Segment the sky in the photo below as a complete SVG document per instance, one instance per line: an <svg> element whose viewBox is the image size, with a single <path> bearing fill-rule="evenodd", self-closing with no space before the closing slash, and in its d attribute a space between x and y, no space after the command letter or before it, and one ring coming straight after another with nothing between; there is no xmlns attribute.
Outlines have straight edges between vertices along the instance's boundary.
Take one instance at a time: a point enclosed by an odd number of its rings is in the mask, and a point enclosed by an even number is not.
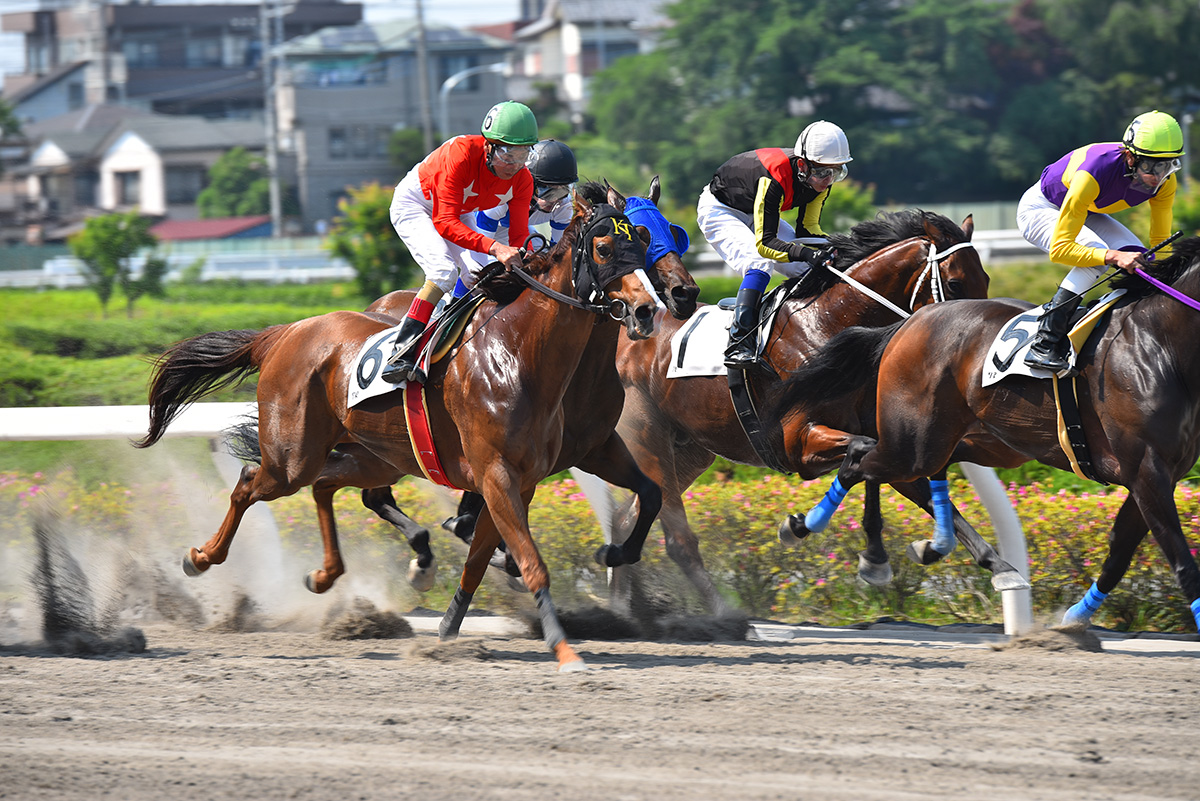
<svg viewBox="0 0 1200 801"><path fill-rule="evenodd" d="M440 22L460 26L483 25L511 21L518 17L519 0L423 0L423 10L427 22ZM416 0L357 0L363 3L367 21L382 21L390 18L415 16ZM0 33L0 73L20 72L23 68L22 38L19 34ZM0 14L29 10L37 6L33 0L0 0ZM254 4L256 0L172 0L171 4Z"/></svg>

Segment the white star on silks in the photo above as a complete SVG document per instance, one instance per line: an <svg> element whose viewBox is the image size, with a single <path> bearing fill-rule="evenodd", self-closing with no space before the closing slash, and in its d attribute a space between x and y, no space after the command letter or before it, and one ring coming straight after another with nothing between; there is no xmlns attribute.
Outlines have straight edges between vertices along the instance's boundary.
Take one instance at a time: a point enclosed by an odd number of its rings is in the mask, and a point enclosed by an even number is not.
<svg viewBox="0 0 1200 801"><path fill-rule="evenodd" d="M464 205L470 197L474 197L478 194L473 191L474 182L473 181L465 187L463 191L463 201Z"/></svg>
<svg viewBox="0 0 1200 801"><path fill-rule="evenodd" d="M510 185L505 193L496 195L498 201L497 205L504 205L509 203L513 196L513 189Z"/></svg>

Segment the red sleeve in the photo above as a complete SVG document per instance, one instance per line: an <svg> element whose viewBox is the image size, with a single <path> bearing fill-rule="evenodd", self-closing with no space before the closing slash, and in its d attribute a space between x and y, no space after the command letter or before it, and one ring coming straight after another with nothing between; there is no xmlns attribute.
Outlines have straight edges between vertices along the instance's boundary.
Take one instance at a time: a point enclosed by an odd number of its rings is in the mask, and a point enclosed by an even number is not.
<svg viewBox="0 0 1200 801"><path fill-rule="evenodd" d="M494 241L468 227L459 217L469 209L464 208L465 195L470 191L478 192L480 188L477 179L486 168L482 163L482 148L472 147L472 137L462 136L451 140L439 147L428 162L429 170L421 174L423 190L431 193L433 206L432 218L436 231L447 241L475 252L487 253Z"/></svg>
<svg viewBox="0 0 1200 801"><path fill-rule="evenodd" d="M512 181L513 191L513 198L509 205L510 222L509 229L509 243L515 247L522 247L529 235L529 211L533 194L533 179L527 169L522 169Z"/></svg>

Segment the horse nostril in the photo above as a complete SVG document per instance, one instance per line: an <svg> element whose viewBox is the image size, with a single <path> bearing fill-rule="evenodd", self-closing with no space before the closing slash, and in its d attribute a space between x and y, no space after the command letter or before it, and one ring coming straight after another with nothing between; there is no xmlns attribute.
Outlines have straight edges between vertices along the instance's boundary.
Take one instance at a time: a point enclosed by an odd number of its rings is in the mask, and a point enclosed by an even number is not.
<svg viewBox="0 0 1200 801"><path fill-rule="evenodd" d="M657 306L652 304L646 304L638 307L635 311L635 317L639 323L644 324L649 322L653 319Z"/></svg>

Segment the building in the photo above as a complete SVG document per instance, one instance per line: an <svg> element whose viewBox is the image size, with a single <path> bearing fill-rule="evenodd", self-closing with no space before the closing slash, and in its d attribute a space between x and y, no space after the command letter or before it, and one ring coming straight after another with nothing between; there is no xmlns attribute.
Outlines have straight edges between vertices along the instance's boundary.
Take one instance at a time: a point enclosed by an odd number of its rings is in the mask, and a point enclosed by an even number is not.
<svg viewBox="0 0 1200 801"><path fill-rule="evenodd" d="M296 187L302 211L301 227L306 233L317 229L338 214L337 202L346 195L346 187L376 182L391 186L403 177L389 157L388 144L394 131L402 129L424 130L419 63L419 27L414 19L325 29L282 45L277 108L281 154L295 163ZM434 145L451 135L476 132L489 107L508 97L502 73L512 45L489 35L433 24L426 26L429 99L433 102L433 126L439 129ZM447 79L468 72L445 93L440 91Z"/></svg>
<svg viewBox="0 0 1200 801"><path fill-rule="evenodd" d="M548 82L554 85L559 99L569 107L577 122L581 120L589 99L588 88L592 76L621 57L653 50L662 29L670 21L662 11L668 0L530 0L522 5L522 14L537 14L532 22L517 29L514 35L518 54L515 73L524 77L527 86L537 82Z"/></svg>
<svg viewBox="0 0 1200 801"><path fill-rule="evenodd" d="M156 5L150 0L41 0L35 10L0 14L0 30L24 34L26 59L24 72L5 76L2 97L14 104L20 120L34 121L78 110L90 104L121 103L160 113L189 114L211 117L254 117L262 114L264 91L260 65L262 54L260 3L196 5ZM362 18L362 4L336 0L290 0L278 25L271 24L273 38L285 40L331 26L357 24Z"/></svg>

